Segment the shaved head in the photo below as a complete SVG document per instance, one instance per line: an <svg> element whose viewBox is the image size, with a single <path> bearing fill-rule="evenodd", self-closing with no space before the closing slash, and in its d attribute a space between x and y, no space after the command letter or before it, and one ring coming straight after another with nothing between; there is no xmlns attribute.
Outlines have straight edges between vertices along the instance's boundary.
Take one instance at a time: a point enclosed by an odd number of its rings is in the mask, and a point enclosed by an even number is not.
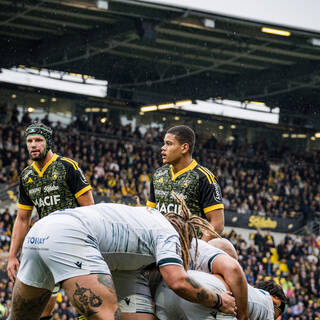
<svg viewBox="0 0 320 320"><path fill-rule="evenodd" d="M208 243L213 246L222 250L235 259L238 260L238 255L233 245L228 239L222 238L217 238L210 240Z"/></svg>

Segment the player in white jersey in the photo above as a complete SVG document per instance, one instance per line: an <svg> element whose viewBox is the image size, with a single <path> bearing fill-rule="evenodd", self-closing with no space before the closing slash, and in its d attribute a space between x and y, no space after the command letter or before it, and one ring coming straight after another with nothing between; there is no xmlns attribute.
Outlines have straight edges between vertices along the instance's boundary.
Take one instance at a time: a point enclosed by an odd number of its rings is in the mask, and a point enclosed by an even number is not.
<svg viewBox="0 0 320 320"><path fill-rule="evenodd" d="M8 320L34 320L39 319L41 312L47 301L55 284L60 283L74 307L89 320L120 319L120 312L110 270L135 271L156 263L164 280L170 288L180 296L190 301L201 304L210 308L217 305L221 306L221 310L231 314L235 314L235 302L233 297L226 293L218 294L213 293L203 287L189 277L183 267L188 258L183 252L178 234L169 221L154 209L113 204L101 204L91 206L68 209L53 213L37 222L31 229L24 240L21 262L13 292L12 309Z"/></svg>
<svg viewBox="0 0 320 320"><path fill-rule="evenodd" d="M213 227L205 220L196 216L191 216L183 200L182 199L181 204L182 211L180 215L174 213L165 215L173 225L179 234L180 238L189 241L181 241L183 252L188 252L189 261L185 261L186 269L199 269L208 272L217 273L221 274L229 285L233 295L235 297L237 306L237 316L239 320L248 319L247 290L247 284L245 276L241 267L238 262L227 255L223 251L216 248L201 240L196 240L197 231L192 227L196 226L205 231L216 235ZM151 295L159 284L159 278L157 273L152 272L150 284L151 292L148 287L149 280L141 274L138 278L136 274L130 274L122 272L113 273L120 302L119 302L122 315L124 320L132 320L153 319L152 299ZM224 239L216 239L215 241L224 243ZM208 228L203 229L206 225ZM128 283L133 284L128 286ZM219 310L219 303L217 305Z"/></svg>
<svg viewBox="0 0 320 320"><path fill-rule="evenodd" d="M162 282L158 288L155 295L156 313L159 320L211 320L213 319L236 320L236 318L216 310L192 303L179 297ZM273 280L257 283L258 289L248 285L248 296L249 320L272 320L276 319L283 313L286 301L286 298L282 289ZM221 277L211 274L199 271L195 271L189 270L187 275L200 283L205 287L219 294L226 291L228 287Z"/></svg>

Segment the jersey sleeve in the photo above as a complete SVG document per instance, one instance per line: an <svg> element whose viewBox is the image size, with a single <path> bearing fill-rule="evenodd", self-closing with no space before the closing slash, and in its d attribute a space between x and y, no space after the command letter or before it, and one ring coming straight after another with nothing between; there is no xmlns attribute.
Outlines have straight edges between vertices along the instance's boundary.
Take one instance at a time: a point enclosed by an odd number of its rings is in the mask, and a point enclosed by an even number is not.
<svg viewBox="0 0 320 320"><path fill-rule="evenodd" d="M152 177L150 185L150 193L149 198L147 202L147 206L154 208L156 207L156 203L154 187L153 181L154 177Z"/></svg>
<svg viewBox="0 0 320 320"><path fill-rule="evenodd" d="M206 214L214 210L221 209L225 208L222 202L222 194L221 189L214 175L207 169L203 167L200 167L199 170L201 172L200 181L199 192L200 202L203 210L205 214Z"/></svg>
<svg viewBox="0 0 320 320"><path fill-rule="evenodd" d="M75 198L79 198L82 195L93 188L91 186L89 183L86 178L81 169L75 161L68 158L61 158L62 162L65 164L66 168L66 180L71 192L74 194Z"/></svg>
<svg viewBox="0 0 320 320"><path fill-rule="evenodd" d="M194 270L202 271L208 273L212 273L212 263L214 260L218 255L222 254L226 255L226 253L220 249L217 248L211 245L206 242L199 239L197 240L198 242L198 248L197 261L195 261L196 243L194 238L191 245L191 247L189 250L191 259L190 262L189 269Z"/></svg>
<svg viewBox="0 0 320 320"><path fill-rule="evenodd" d="M22 181L22 177L20 175L19 188L19 196L18 203L17 205L19 209L26 210L32 210L34 205L31 200L28 196L24 189Z"/></svg>
<svg viewBox="0 0 320 320"><path fill-rule="evenodd" d="M164 266L167 265L176 265L183 266L183 263L181 257L181 248L178 234L174 234L168 235L164 234L158 236L158 237L155 243L156 248L156 262L158 267Z"/></svg>

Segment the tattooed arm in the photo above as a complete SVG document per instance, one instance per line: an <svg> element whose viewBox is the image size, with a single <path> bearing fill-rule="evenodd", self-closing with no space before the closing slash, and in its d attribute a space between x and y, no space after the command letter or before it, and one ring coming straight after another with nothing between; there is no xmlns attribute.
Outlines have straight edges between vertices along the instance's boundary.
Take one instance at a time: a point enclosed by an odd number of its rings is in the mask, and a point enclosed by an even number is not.
<svg viewBox="0 0 320 320"><path fill-rule="evenodd" d="M218 294L215 293L203 287L197 282L190 278L181 266L175 265L160 266L160 272L164 280L167 284L169 288L173 290L176 294L185 299L194 303L198 303L204 305L204 306L213 308L219 301ZM234 315L236 314L235 305L235 299L228 293L222 293L220 296L222 299L222 306L220 310L225 313Z"/></svg>

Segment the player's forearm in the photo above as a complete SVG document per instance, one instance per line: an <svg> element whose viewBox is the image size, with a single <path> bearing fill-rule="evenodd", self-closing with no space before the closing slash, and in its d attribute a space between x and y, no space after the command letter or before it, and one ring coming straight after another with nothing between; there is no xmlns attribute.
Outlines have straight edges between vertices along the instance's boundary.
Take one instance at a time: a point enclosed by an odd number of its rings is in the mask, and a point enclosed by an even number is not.
<svg viewBox="0 0 320 320"><path fill-rule="evenodd" d="M12 233L10 249L9 253L9 257L16 257L20 250L23 244L24 239L29 229L30 222L30 218L22 218L18 216L14 224Z"/></svg>
<svg viewBox="0 0 320 320"><path fill-rule="evenodd" d="M197 282L189 277L185 277L170 287L176 294L185 299L194 303L198 303L211 308L218 302L218 297L216 293L214 293L203 287Z"/></svg>

